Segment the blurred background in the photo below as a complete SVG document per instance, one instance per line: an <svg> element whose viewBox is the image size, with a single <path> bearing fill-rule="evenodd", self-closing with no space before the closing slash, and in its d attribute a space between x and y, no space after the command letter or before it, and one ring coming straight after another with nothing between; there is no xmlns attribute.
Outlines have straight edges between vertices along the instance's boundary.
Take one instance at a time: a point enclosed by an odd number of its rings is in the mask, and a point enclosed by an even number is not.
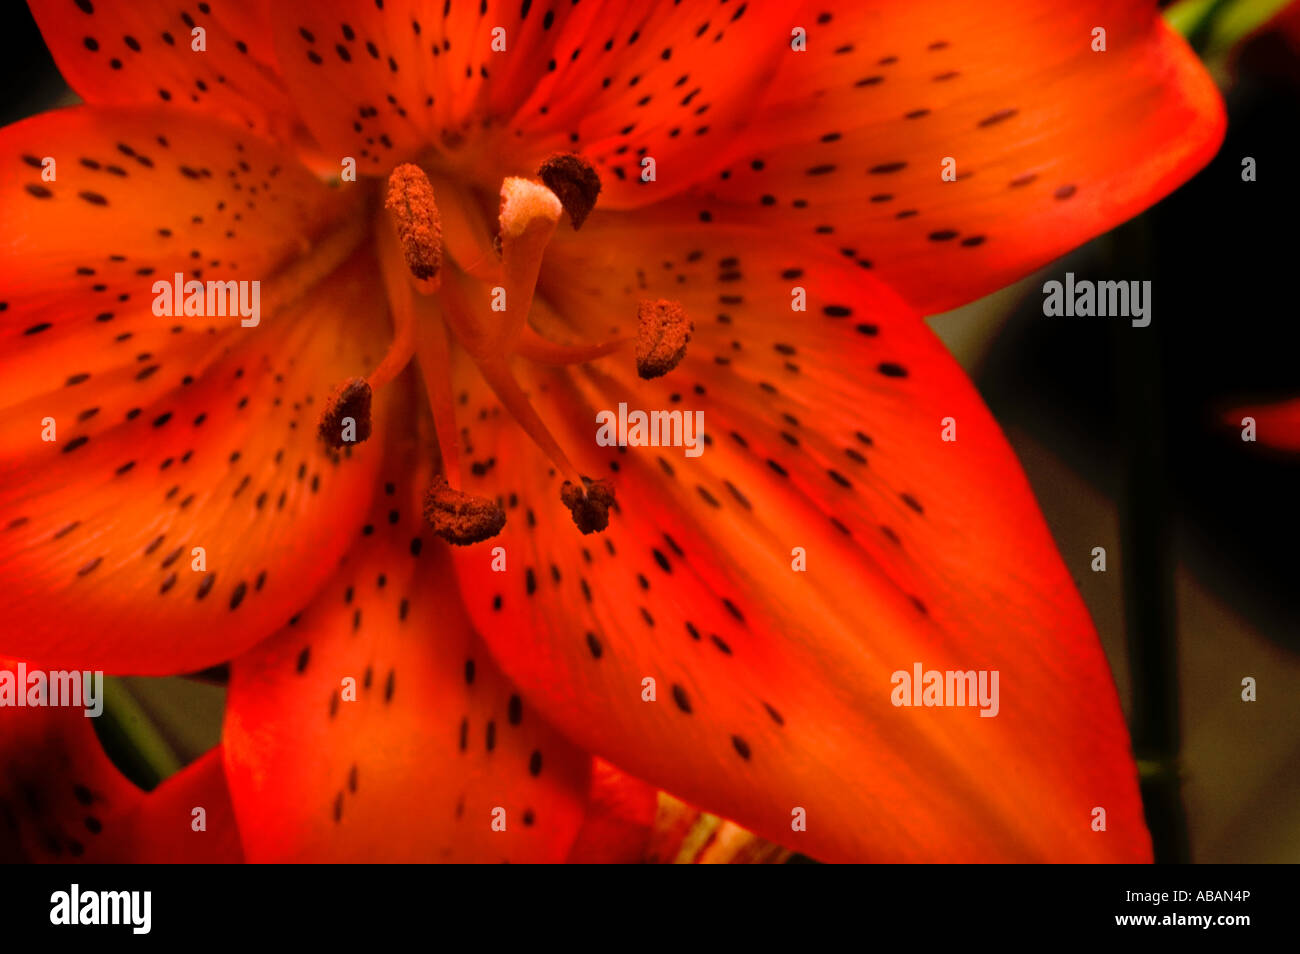
<svg viewBox="0 0 1300 954"><path fill-rule="evenodd" d="M1164 4L1164 14L1193 44L1218 82L1230 113L1226 142L1215 160L1193 180L1150 211L1022 281L973 304L928 320L968 371L1016 449L1061 551L1097 624L1132 732L1158 862L1300 862L1300 550L1300 457L1242 441L1240 426L1224 422L1227 410L1300 395L1292 285L1297 249L1297 168L1289 165L1300 120L1300 3L1283 0L1185 0ZM95 721L107 751L128 775L147 788L218 743L224 700L220 669L187 679L111 678L105 717ZM12 2L0 16L3 124L77 100L62 81L24 4ZM1127 321L1048 319L1042 315L1042 284L1070 270L1080 279L1151 280L1154 319L1148 328L1132 328ZM1107 572L1092 572L1093 547L1106 548ZM1257 681L1257 702L1242 702L1242 678ZM1256 159L1257 182L1241 180L1244 157Z"/></svg>

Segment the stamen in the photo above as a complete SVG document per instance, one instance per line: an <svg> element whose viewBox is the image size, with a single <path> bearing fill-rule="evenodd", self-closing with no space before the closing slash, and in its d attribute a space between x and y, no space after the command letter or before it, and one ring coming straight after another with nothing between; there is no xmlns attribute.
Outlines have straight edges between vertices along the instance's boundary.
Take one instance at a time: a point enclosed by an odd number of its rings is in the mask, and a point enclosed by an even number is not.
<svg viewBox="0 0 1300 954"><path fill-rule="evenodd" d="M438 272L441 265L441 229L432 187L424 171L410 162L395 167L389 178L385 208L391 212L407 266L415 277L422 280L432 279Z"/></svg>
<svg viewBox="0 0 1300 954"><path fill-rule="evenodd" d="M367 378L373 390L396 377L407 366L415 351L415 294L411 277L403 271L396 233L383 222L377 222L375 231L382 279L395 328L394 339L389 350L379 364Z"/></svg>
<svg viewBox="0 0 1300 954"><path fill-rule="evenodd" d="M510 414L569 481L575 482L581 479L580 475L532 405L527 395L515 379L504 358L496 358L477 363L480 373Z"/></svg>
<svg viewBox="0 0 1300 954"><path fill-rule="evenodd" d="M504 407L560 472L564 482L561 496L583 534L607 528L615 493L607 482L586 480L578 472L533 405L529 395L516 378L510 360L518 354L560 364L591 361L626 345L626 340L592 346L567 347L548 342L527 326L543 255L565 206L546 185L513 176L504 181L500 194L499 233L501 256L501 283L505 292L505 314L487 312L487 296L478 294L479 307L470 307L463 284L469 280L457 263L440 276L438 295L444 320ZM505 521L499 506L460 491L448 482L455 476L444 452L444 474L426 496L426 517L441 536L456 544L473 543L496 534ZM428 321L416 320L417 348L440 440L454 426L445 339L427 332ZM683 351L691 325L681 312L687 330L665 331L661 338L679 341L678 350ZM454 453L454 442L448 441L446 447ZM429 302L421 298L421 310Z"/></svg>
<svg viewBox="0 0 1300 954"><path fill-rule="evenodd" d="M544 160L538 170L538 175L549 189L556 194L570 218L572 226L575 230L579 229L595 205L601 186L601 181L591 164L580 156L570 153L556 153Z"/></svg>
<svg viewBox="0 0 1300 954"><path fill-rule="evenodd" d="M434 313L435 299L421 298L418 304L420 314L416 322L418 328L416 348L426 396L432 415L442 463L442 475L452 489L460 489L460 443L456 420L447 329L440 316Z"/></svg>
<svg viewBox="0 0 1300 954"><path fill-rule="evenodd" d="M364 378L349 378L337 387L327 402L318 424L319 437L330 447L339 448L348 443L365 441L372 434L371 403L374 392L394 379L404 370L415 353L414 285L436 291L436 285L428 280L413 280L402 269L402 256L398 245L401 227L389 228L381 213L375 222L375 235L378 246L378 256L387 299L394 322L394 338L379 364ZM342 421L346 417L354 418L356 435L344 435Z"/></svg>
<svg viewBox="0 0 1300 954"><path fill-rule="evenodd" d="M408 317L404 320L398 308L393 306L396 328L393 342L381 362L367 378L368 382L372 389L376 389L393 380L406 366L414 353L414 345L412 323ZM390 297L390 304L394 300Z"/></svg>
<svg viewBox="0 0 1300 954"><path fill-rule="evenodd" d="M644 379L651 379L665 375L676 367L686 354L686 347L693 332L693 323L679 302L661 299L657 301L641 300L638 309L638 333L636 351L638 375Z"/></svg>
<svg viewBox="0 0 1300 954"><path fill-rule="evenodd" d="M487 498L452 489L440 474L426 492L423 515L437 534L449 543L460 546L474 544L493 537L501 531L506 521L505 513L501 506Z"/></svg>
<svg viewBox="0 0 1300 954"><path fill-rule="evenodd" d="M378 233L381 267L387 295L397 328L393 349L370 378L372 386L391 365L393 377L399 372L412 355L417 355L428 402L433 415L444 478L452 488L459 488L459 444L454 409L445 323L436 312L434 298L414 293L412 280L402 272L398 257L395 234L392 229L379 229ZM399 345L404 355L399 366L397 356ZM414 284L422 286L427 283L416 280Z"/></svg>
<svg viewBox="0 0 1300 954"><path fill-rule="evenodd" d="M516 345L516 354L538 363L553 366L562 366L586 363L608 355L624 348L632 343L632 339L625 338L599 344L585 345L561 345L544 338L529 326L525 324Z"/></svg>
<svg viewBox="0 0 1300 954"><path fill-rule="evenodd" d="M372 393L370 384L363 378L351 378L339 385L328 398L319 422L318 434L329 447L339 449L348 444L364 442L372 433L371 409ZM344 418L350 418L353 422L350 434Z"/></svg>
<svg viewBox="0 0 1300 954"><path fill-rule="evenodd" d="M582 485L566 480L561 487L561 500L571 512L575 524L584 535L605 530L609 523L609 509L615 502L615 494L612 486L607 480L582 477Z"/></svg>

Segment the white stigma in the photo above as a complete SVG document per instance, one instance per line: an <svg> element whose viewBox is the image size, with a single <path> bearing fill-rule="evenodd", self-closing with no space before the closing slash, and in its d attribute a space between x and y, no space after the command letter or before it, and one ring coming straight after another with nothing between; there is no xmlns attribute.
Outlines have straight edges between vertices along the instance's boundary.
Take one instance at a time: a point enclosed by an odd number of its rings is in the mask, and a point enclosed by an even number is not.
<svg viewBox="0 0 1300 954"><path fill-rule="evenodd" d="M543 184L519 177L507 177L504 181L501 190L500 230L503 237L518 238L536 221L542 220L551 224L557 223L562 213L562 204L555 194Z"/></svg>

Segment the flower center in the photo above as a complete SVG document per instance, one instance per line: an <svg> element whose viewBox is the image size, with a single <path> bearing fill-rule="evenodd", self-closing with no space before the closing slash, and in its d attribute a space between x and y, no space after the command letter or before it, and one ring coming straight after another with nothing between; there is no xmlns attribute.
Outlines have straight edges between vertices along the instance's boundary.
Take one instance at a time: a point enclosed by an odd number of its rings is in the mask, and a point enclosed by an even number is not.
<svg viewBox="0 0 1300 954"><path fill-rule="evenodd" d="M408 163L395 168L389 177L385 206L375 230L384 283L394 322L394 336L387 353L369 375L342 381L328 402L319 422L319 437L334 448L365 440L372 431L370 408L373 392L393 380L413 358L419 361L440 450L441 470L425 496L425 517L442 538L456 545L475 544L498 534L506 518L499 503L460 490L459 441L451 379L450 349L457 346L468 355L496 397L563 476L560 498L583 534L605 530L615 497L609 481L581 476L520 385L511 364L516 357L552 366L583 364L634 348L639 375L646 379L666 374L683 359L693 327L679 302L643 301L638 310L638 337L588 345L557 345L527 323L545 251L564 213L577 230L594 206L601 184L593 168L577 155L561 154L546 160L537 172L543 182L508 176L501 187L497 236L493 240L471 209L440 179L437 192L446 199L442 210L435 201L435 184L420 166ZM494 300L475 307L467 290L473 280L492 284Z"/></svg>

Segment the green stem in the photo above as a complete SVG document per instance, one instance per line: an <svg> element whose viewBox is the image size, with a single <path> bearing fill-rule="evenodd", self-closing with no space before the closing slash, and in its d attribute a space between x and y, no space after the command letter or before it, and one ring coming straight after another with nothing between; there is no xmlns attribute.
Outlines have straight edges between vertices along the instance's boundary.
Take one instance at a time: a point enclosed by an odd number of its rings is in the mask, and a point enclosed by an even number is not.
<svg viewBox="0 0 1300 954"><path fill-rule="evenodd" d="M105 748L126 775L146 789L152 789L161 781L181 768L181 761L127 687L118 678L108 677L104 680L104 709L96 727Z"/></svg>
<svg viewBox="0 0 1300 954"><path fill-rule="evenodd" d="M1236 0L1213 0L1204 14L1185 31L1186 38L1189 44L1203 60L1213 32L1215 25L1221 15Z"/></svg>
<svg viewBox="0 0 1300 954"><path fill-rule="evenodd" d="M1122 580L1131 687L1130 728L1147 822L1157 863L1184 863L1190 855L1180 773L1181 740L1177 626L1174 585L1174 556L1170 548L1175 519L1171 505L1165 446L1171 420L1164 400L1163 371L1165 364L1164 319L1158 318L1148 328L1134 328L1124 321L1113 326L1123 459L1122 487L1119 497ZM1126 270L1150 274L1149 250L1153 243L1148 219L1140 218L1113 231L1106 244L1106 269L1118 278Z"/></svg>

